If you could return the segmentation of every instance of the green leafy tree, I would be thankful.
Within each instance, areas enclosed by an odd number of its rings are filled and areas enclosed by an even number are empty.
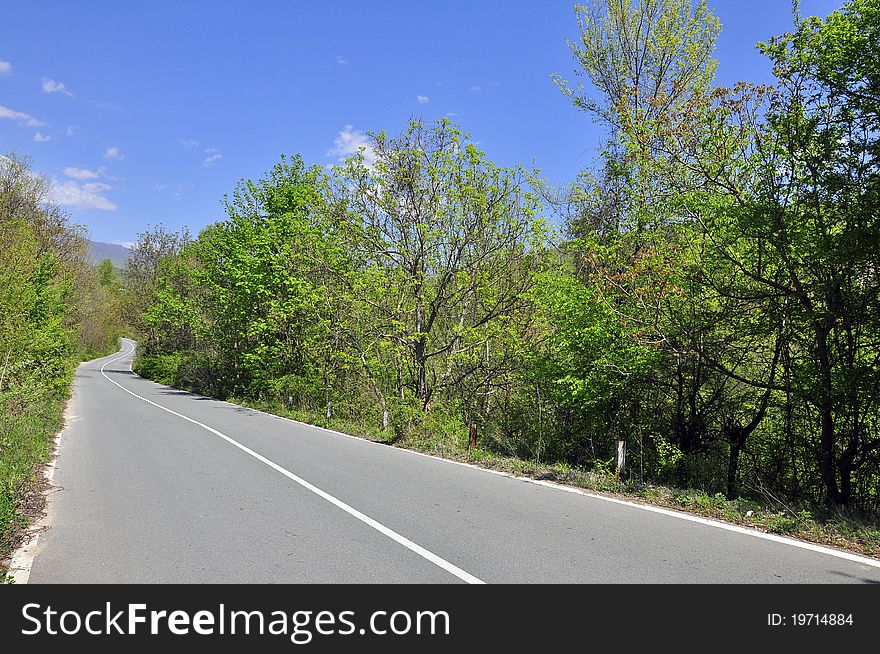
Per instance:
[[[775,88],[740,86],[697,97],[675,116],[665,116],[653,127],[663,136],[665,164],[691,174],[690,210],[709,241],[703,271],[720,302],[725,302],[741,333],[759,335],[757,324],[776,329],[775,346],[770,334],[742,360],[755,361],[754,353],[765,350],[764,360],[773,362],[750,375],[733,365],[747,340],[727,344],[725,354],[704,353],[714,366],[735,380],[784,397],[787,446],[800,466],[814,460],[825,502],[832,507],[851,503],[856,488],[865,500],[876,492],[878,436],[876,429],[878,377],[877,322],[878,286],[875,267],[880,239],[877,224],[877,49],[861,49],[864,36],[878,33],[877,3],[852,1],[823,21],[817,18],[799,21],[796,31],[760,46],[774,62]],[[805,453],[793,440],[797,422],[807,434]]]
[[[534,283],[534,271],[540,267],[545,226],[539,215],[538,200],[527,191],[524,170],[497,167],[451,122],[443,119],[431,127],[413,120],[399,137],[392,138],[383,133],[372,135],[371,147],[375,162],[367,166],[363,153],[336,170],[337,228],[352,256],[355,266],[341,276],[352,297],[368,318],[360,322],[364,332],[356,337],[357,346],[382,398],[390,393],[401,402],[411,397],[421,411],[428,411],[438,399],[454,394],[468,399],[470,416],[487,412],[493,380],[505,366],[505,333],[524,315],[524,294]]]
[[[70,222],[60,208],[49,200],[50,180],[33,171],[29,159],[13,154],[0,157],[0,558],[8,553],[12,545],[13,526],[25,521],[19,510],[34,486],[36,466],[49,455],[51,438],[60,427],[64,401],[68,395],[73,371],[78,360],[110,351],[120,328],[118,315],[99,281],[99,274],[86,263],[83,228]]]
[[[349,267],[325,216],[326,177],[318,167],[306,168],[299,156],[279,162],[263,179],[241,182],[226,203],[228,218],[205,229],[196,240],[160,263],[151,305],[144,314],[145,325],[158,336],[153,352],[189,351],[192,358],[176,381],[223,395],[275,398],[280,402],[313,409],[320,404],[330,417],[344,367],[342,351],[344,322],[342,298],[335,290],[336,277],[331,271]]]
[[[99,284],[103,287],[109,290],[114,290],[118,289],[122,280],[114,268],[112,262],[108,259],[104,259],[98,266],[97,271]]]
[[[156,343],[157,336],[145,322],[144,315],[153,300],[159,277],[159,271],[162,260],[178,253],[191,239],[189,231],[185,228],[179,232],[170,231],[161,224],[138,235],[138,239],[127,258],[123,272],[124,300],[124,313],[126,321],[138,335],[145,339],[147,344]]]
[[[579,66],[575,74],[588,77],[598,94],[584,93],[582,85],[574,88],[558,74],[553,75],[555,84],[579,108],[600,117],[612,126],[628,134],[643,137],[649,120],[680,105],[696,90],[706,88],[713,80],[716,64],[712,56],[720,29],[720,21],[709,11],[706,1],[678,0],[593,0],[587,4],[575,6],[580,32],[580,43],[569,42],[570,49]]]
[[[604,441],[608,448],[617,427],[638,435],[641,450],[647,433],[649,442],[670,443],[692,459],[677,458],[676,483],[694,482],[684,464],[705,458],[717,439],[716,423],[729,389],[700,355],[700,344],[715,327],[714,317],[702,301],[706,294],[697,274],[702,244],[668,175],[674,170],[674,180],[680,187],[693,177],[684,167],[672,168],[662,156],[663,136],[654,128],[661,117],[679,112],[709,90],[717,63],[712,57],[720,26],[704,2],[685,0],[609,0],[576,7],[581,34],[580,43],[570,45],[582,74],[592,82],[593,94],[587,94],[555,76],[556,85],[581,109],[593,114],[608,128],[609,138],[598,175],[586,171],[563,196],[566,203],[574,270],[592,303],[602,303],[604,310],[593,313],[608,334],[618,334],[645,349],[620,348],[617,355],[633,355],[632,366],[622,360],[607,369],[606,382],[618,375],[620,384],[605,384],[606,389],[616,388],[613,398],[584,418],[616,426]],[[583,369],[584,380],[589,379],[589,369]]]

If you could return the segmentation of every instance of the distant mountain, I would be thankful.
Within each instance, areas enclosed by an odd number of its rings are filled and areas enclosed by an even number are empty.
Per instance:
[[[123,269],[130,253],[129,249],[120,245],[93,241],[88,240],[88,258],[93,265],[96,265],[105,259],[109,259],[115,268],[119,269]]]

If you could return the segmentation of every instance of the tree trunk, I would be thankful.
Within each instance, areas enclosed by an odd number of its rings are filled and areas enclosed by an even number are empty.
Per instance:
[[[835,430],[832,412],[826,405],[819,408],[821,421],[820,452],[820,466],[821,476],[826,489],[826,503],[829,508],[833,508],[841,504],[841,494],[837,483],[836,468],[834,458]]]
[[[729,443],[729,457],[727,477],[727,490],[726,495],[728,500],[733,500],[737,498],[739,494],[738,475],[738,469],[742,444],[742,439],[739,433],[740,429],[731,430],[731,432],[728,437]]]
[[[422,403],[422,409],[427,412],[430,404],[430,391],[428,387],[427,374],[427,362],[426,353],[427,343],[425,338],[421,337],[417,342],[414,349],[414,355],[416,371],[416,396]]]
[[[853,432],[850,437],[850,441],[847,447],[840,457],[837,466],[839,472],[840,484],[840,495],[839,504],[843,505],[847,505],[850,501],[852,494],[852,474],[856,467],[854,463],[858,449],[858,431],[859,427],[857,423],[858,419],[854,419]]]
[[[826,505],[830,508],[834,508],[842,504],[843,499],[837,481],[835,458],[836,433],[832,405],[832,398],[831,365],[828,348],[828,337],[830,330],[825,324],[817,324],[815,328],[820,380],[820,392],[817,403],[820,416],[821,427],[820,438],[820,472],[826,491]]]

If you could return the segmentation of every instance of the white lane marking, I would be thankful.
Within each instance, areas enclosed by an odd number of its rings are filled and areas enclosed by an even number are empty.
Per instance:
[[[469,463],[446,459],[411,450],[402,450],[433,459],[463,466],[536,485],[542,486],[556,490],[580,495],[608,502],[656,513],[688,521],[799,548],[851,561],[880,569],[880,560],[846,551],[788,537],[782,536],[675,510],[597,494],[577,488],[548,481],[516,476],[506,472],[482,468]]]
[[[101,366],[100,373],[109,381],[127,393],[151,405],[198,426],[219,437],[261,462],[364,523],[465,582],[471,584],[485,584],[481,580],[417,544],[347,504],[237,441],[205,424],[156,403],[133,392],[108,377],[104,370],[105,366],[121,359],[134,352],[135,346],[131,343],[131,349]]]
[[[466,467],[476,471],[495,475],[564,492],[571,493],[599,500],[668,516],[794,547],[854,562],[876,568],[880,568],[880,560],[838,549],[792,538],[769,533],[671,509],[616,498],[553,482],[515,475],[465,462],[440,457],[426,453],[404,448],[392,447],[392,451],[424,457],[438,462]],[[308,428],[325,432],[357,441],[368,445],[388,448],[388,445],[334,430],[310,424],[247,407],[251,411]],[[220,400],[213,400],[238,408],[242,406]]]
[[[799,548],[851,561],[880,569],[880,560],[873,558],[834,548],[720,521],[676,510],[630,501],[586,491],[582,489],[544,480],[540,480],[483,467],[473,464],[404,448],[392,447],[393,451],[424,457],[439,462],[461,466],[478,471],[561,491],[664,515],[737,533]],[[386,444],[330,429],[310,424],[247,407],[251,411],[313,429],[348,438],[365,444],[389,448]],[[242,406],[219,400],[214,400],[235,407]]]

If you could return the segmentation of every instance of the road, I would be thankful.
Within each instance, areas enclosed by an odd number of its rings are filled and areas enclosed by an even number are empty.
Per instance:
[[[124,339],[120,353],[79,367],[69,410],[70,423],[61,436],[48,517],[49,528],[40,535],[28,583],[195,583],[328,582],[383,583],[815,583],[880,582],[880,567],[683,518],[529,482],[338,434],[166,387],[133,375],[130,369],[135,343]]]

